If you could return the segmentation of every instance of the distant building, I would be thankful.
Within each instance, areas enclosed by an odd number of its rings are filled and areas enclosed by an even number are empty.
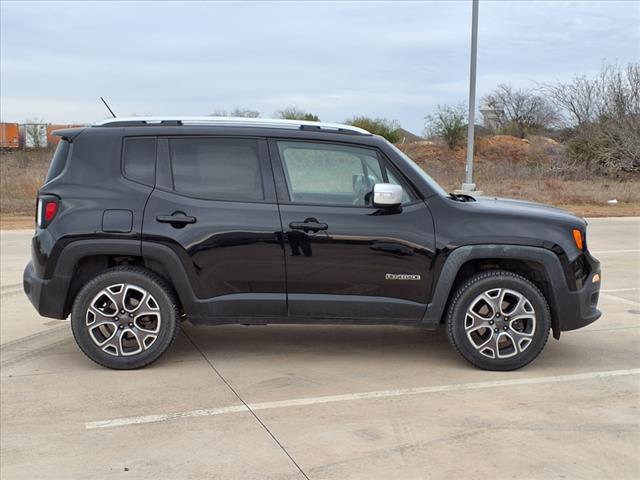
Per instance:
[[[414,142],[423,141],[424,138],[414,134],[402,128],[398,128],[394,133],[398,133],[400,138],[398,142],[400,144],[410,143]]]
[[[499,127],[501,123],[501,120],[504,114],[504,110],[501,105],[493,104],[489,104],[485,102],[480,107],[480,112],[483,117],[483,126],[489,129],[495,129]]]

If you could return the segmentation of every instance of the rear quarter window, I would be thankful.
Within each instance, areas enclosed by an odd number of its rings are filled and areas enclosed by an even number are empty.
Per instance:
[[[70,148],[70,143],[62,138],[58,144],[53,156],[45,181],[47,183],[60,175],[64,169],[66,165],[69,152]]]
[[[134,181],[148,185],[153,186],[155,182],[156,156],[156,138],[152,137],[142,137],[138,138],[128,138],[124,140],[123,169],[124,176]]]

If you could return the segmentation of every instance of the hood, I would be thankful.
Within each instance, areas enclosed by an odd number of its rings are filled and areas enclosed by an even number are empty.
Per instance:
[[[476,197],[476,203],[479,208],[489,213],[525,218],[546,220],[576,227],[585,228],[587,224],[585,220],[565,210],[555,207],[539,203],[512,199],[492,197],[481,197]]]
[[[580,254],[573,239],[572,230],[576,228],[586,231],[586,221],[562,209],[536,203],[517,200],[488,197],[476,197],[474,201],[458,201],[449,197],[434,197],[429,200],[429,205],[432,210],[439,244],[443,247],[454,248],[458,246],[473,244],[512,244],[551,248],[555,245],[561,246],[571,261]]]

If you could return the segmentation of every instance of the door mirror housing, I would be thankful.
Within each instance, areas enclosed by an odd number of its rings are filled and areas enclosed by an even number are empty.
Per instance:
[[[373,205],[376,207],[390,208],[388,207],[398,207],[401,205],[403,196],[403,190],[401,186],[395,184],[385,183],[378,183],[374,185],[373,194]]]

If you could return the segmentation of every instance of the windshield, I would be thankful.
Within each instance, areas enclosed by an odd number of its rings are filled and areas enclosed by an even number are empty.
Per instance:
[[[414,171],[427,182],[432,189],[438,194],[442,196],[446,196],[447,192],[431,177],[407,155],[401,150],[391,143],[387,142],[396,153],[401,156]]]

